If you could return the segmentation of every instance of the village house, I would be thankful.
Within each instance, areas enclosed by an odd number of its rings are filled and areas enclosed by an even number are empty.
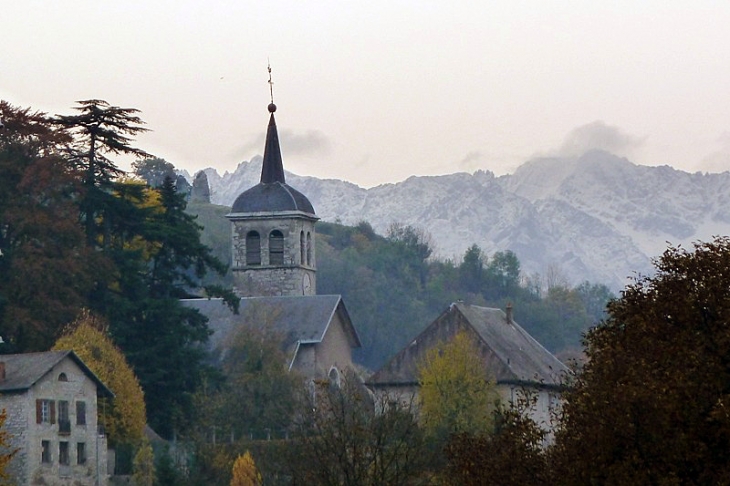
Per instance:
[[[113,397],[113,393],[104,385],[73,351],[51,351],[47,352],[4,355],[0,356],[0,407],[6,410],[7,416],[4,428],[10,435],[10,446],[18,451],[5,470],[17,485],[102,486],[108,484],[107,465],[107,441],[99,426],[97,410],[97,397]]]
[[[505,312],[500,309],[483,307],[457,302],[452,304],[435,320],[387,363],[367,380],[367,385],[374,391],[395,400],[410,401],[418,397],[419,379],[418,369],[429,350],[452,339],[460,332],[464,332],[475,341],[484,364],[484,378],[495,383],[501,402],[505,404],[515,403],[520,394],[530,394],[536,400],[529,412],[532,419],[544,429],[549,431],[553,429],[554,412],[560,404],[560,395],[568,368],[533,338],[513,320],[511,305]]]

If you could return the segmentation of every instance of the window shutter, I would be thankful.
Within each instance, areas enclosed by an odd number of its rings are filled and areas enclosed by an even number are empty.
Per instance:
[[[55,401],[50,401],[50,423],[55,425],[56,421],[56,412]]]
[[[36,399],[36,424],[40,424],[42,420],[42,402],[40,399]]]

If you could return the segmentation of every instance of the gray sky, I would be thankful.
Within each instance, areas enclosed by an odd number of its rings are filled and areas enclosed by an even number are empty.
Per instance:
[[[414,176],[486,169],[504,175],[535,155],[576,154],[587,148],[605,148],[644,165],[670,165],[687,171],[730,171],[730,1],[500,1],[371,1],[129,0],[0,0],[0,98],[20,106],[67,115],[77,99],[102,98],[114,105],[139,108],[152,131],[138,138],[137,145],[191,172],[211,166],[222,173],[262,152],[269,99],[267,60],[271,61],[284,166],[297,174],[345,179],[366,187]]]

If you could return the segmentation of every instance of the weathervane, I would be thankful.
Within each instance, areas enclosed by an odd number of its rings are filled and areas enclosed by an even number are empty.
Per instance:
[[[272,75],[271,77],[272,70],[270,65],[270,61],[268,61],[268,68],[269,78],[268,82],[270,86],[270,90],[271,102],[272,105],[274,103],[273,94],[273,86]]]

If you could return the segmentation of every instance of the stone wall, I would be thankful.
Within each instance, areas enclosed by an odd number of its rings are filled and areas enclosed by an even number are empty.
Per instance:
[[[297,214],[273,214],[257,216],[253,215],[232,220],[232,267],[237,293],[242,296],[311,295],[316,295],[316,264],[314,219]],[[252,231],[259,233],[261,262],[257,265],[246,265],[246,235]],[[271,265],[270,256],[269,236],[274,230],[282,232],[284,243],[283,264]]]
[[[0,407],[6,411],[6,421],[3,428],[11,435],[10,442],[11,448],[18,450],[14,457],[7,467],[6,472],[15,480],[16,484],[25,484],[28,479],[28,448],[26,445],[29,425],[27,420],[28,412],[26,409],[28,405],[27,395],[20,393],[13,394],[4,394],[0,395]]]

